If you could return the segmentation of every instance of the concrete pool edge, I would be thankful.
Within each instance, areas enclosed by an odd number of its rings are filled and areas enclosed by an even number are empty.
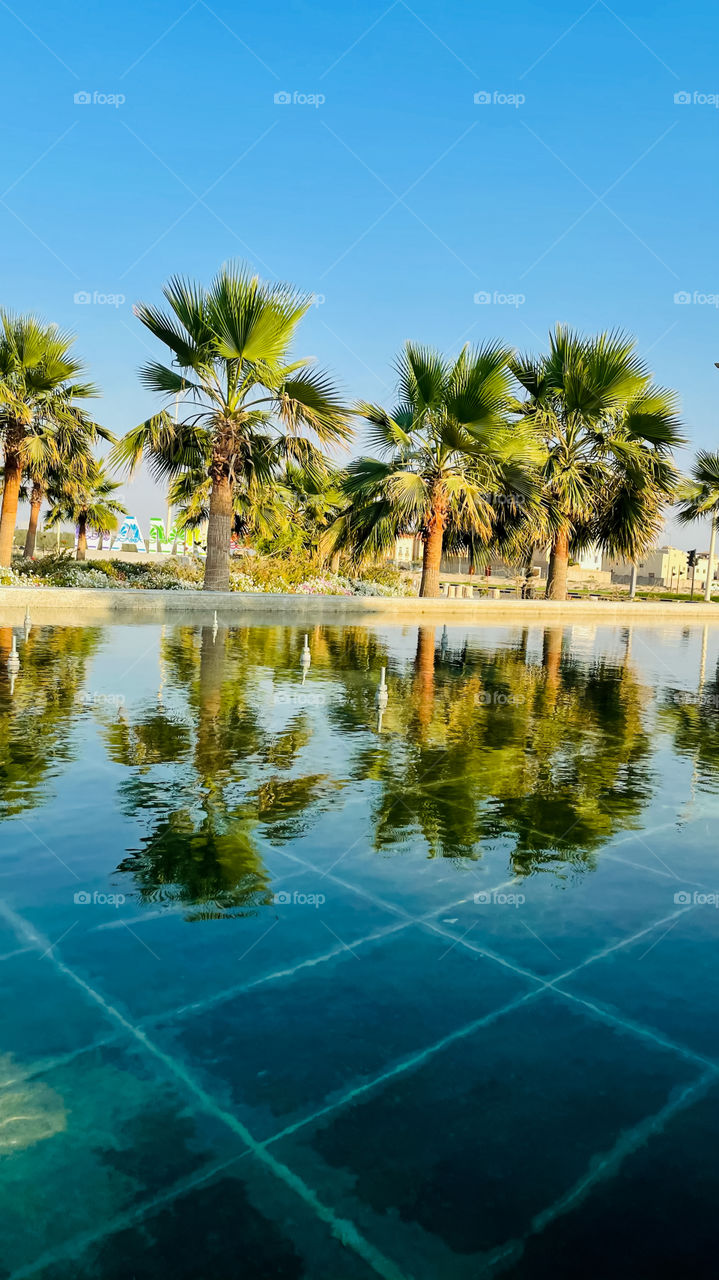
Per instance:
[[[508,621],[545,623],[555,620],[561,623],[583,620],[631,623],[660,623],[687,621],[719,624],[719,602],[707,604],[703,602],[575,600],[565,601],[506,599],[461,600],[371,597],[319,596],[125,589],[36,587],[1,587],[0,592],[0,617],[8,625],[20,624],[26,608],[50,621],[72,615],[72,621],[104,621],[128,617],[135,621],[159,621],[204,616],[217,612],[222,621],[245,621],[249,615],[261,615],[284,622],[337,619],[358,622],[380,619],[409,624],[417,621],[483,624]]]

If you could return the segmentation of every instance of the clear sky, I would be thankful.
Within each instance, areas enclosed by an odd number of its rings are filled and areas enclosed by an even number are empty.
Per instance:
[[[223,260],[242,257],[266,277],[289,280],[317,296],[296,348],[334,371],[350,396],[392,400],[392,358],[407,337],[455,352],[463,342],[498,337],[523,348],[542,349],[548,328],[559,320],[589,332],[619,325],[635,334],[661,382],[679,390],[691,444],[718,447],[719,333],[717,238],[719,198],[719,16],[708,0],[668,4],[636,0],[487,3],[429,0],[336,3],[126,0],[121,4],[1,0],[3,193],[0,199],[1,303],[70,326],[103,394],[96,415],[116,433],[136,424],[159,406],[137,381],[137,365],[155,349],[130,309],[136,300],[159,302],[162,281],[177,272],[208,281]],[[141,523],[164,507],[161,493],[141,474],[126,495]],[[682,546],[705,545],[705,532],[668,530]]]

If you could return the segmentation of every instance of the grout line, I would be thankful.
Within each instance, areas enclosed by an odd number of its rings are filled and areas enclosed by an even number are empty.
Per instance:
[[[401,1074],[423,1064],[436,1054],[467,1037],[544,993],[543,987],[523,994],[501,1007],[446,1035],[434,1043],[401,1059],[381,1074],[352,1088],[335,1101],[319,1109],[311,1115],[297,1121],[266,1139],[263,1145],[267,1146],[290,1135],[325,1116],[350,1104],[356,1099]]]
[[[0,955],[0,962],[11,959],[29,952],[34,949],[30,947],[21,947],[6,953]]]
[[[179,1019],[201,1013],[265,983],[290,977],[306,968],[310,968],[332,959],[347,951],[347,944],[341,944],[322,954],[302,961],[290,968],[272,972],[242,984],[227,988],[201,1000],[173,1009],[139,1019],[140,1026],[154,1025],[172,1019]],[[408,921],[393,925],[368,935],[352,943],[352,947],[358,947],[405,929],[413,922]]]
[[[422,1050],[409,1056],[379,1075],[348,1091],[334,1102],[323,1107],[311,1115],[303,1118],[265,1140],[268,1145],[345,1106],[358,1097],[406,1070],[425,1061],[451,1044],[536,997],[546,993],[554,994],[584,1007],[598,1019],[624,1031],[649,1040],[655,1045],[686,1058],[703,1067],[719,1073],[719,1064],[696,1053],[689,1048],[664,1037],[653,1029],[615,1015],[610,1011],[556,987],[553,981],[545,980],[530,972],[519,968],[474,944],[457,939],[458,944],[498,962],[509,968],[522,977],[531,979],[538,984],[536,988],[478,1020],[448,1035]],[[571,976],[598,957],[592,957],[563,976]],[[626,945],[643,935],[638,934],[616,945],[612,950]],[[444,936],[453,936],[431,926],[427,926]]]
[[[626,866],[660,876],[666,879],[675,880],[676,876],[659,868],[635,862],[631,860],[609,853],[602,851],[600,860],[613,862],[617,864]],[[681,881],[683,883],[695,884],[700,887],[700,882],[689,881],[685,881],[682,876]]]
[[[346,1246],[350,1247],[384,1280],[404,1280],[396,1266],[366,1239],[352,1221],[338,1217],[296,1173],[272,1156],[238,1119],[219,1105],[195,1080],[187,1069],[153,1042],[145,1032],[135,1025],[71,968],[49,950],[48,957],[57,970],[72,980],[87,996],[155,1058],[191,1092],[203,1110],[223,1122],[275,1176],[300,1197]],[[48,943],[28,922],[5,903],[0,902],[0,912],[14,928],[17,935],[23,937],[37,950],[45,951]]]
[[[665,1036],[661,1032],[618,1014],[613,1013],[611,1009],[559,988],[553,988],[557,993],[570,1001],[581,1005],[598,1019],[650,1041],[663,1049],[674,1052],[702,1067],[719,1072],[719,1063]]]
[[[38,1061],[26,1070],[20,1070],[12,1077],[5,1079],[0,1079],[0,1091],[18,1084],[26,1082],[61,1067],[66,1066],[85,1054],[117,1043],[120,1039],[120,1033],[114,1033],[58,1056]]]
[[[321,954],[301,961],[294,966],[262,975],[245,983],[236,984],[190,1004],[148,1015],[138,1020],[141,1026],[151,1026],[172,1018],[182,1018],[203,1012],[267,982],[290,977],[304,969],[312,967],[333,959],[348,949],[344,943]],[[419,917],[411,917],[400,908],[370,897],[370,901],[405,917],[401,922],[377,930],[351,943],[353,948],[357,948],[415,925],[422,926],[426,920],[452,910],[469,900],[465,896]],[[496,892],[515,881],[508,881],[488,892]],[[337,881],[345,887],[361,893],[346,881]],[[316,870],[309,864],[303,864],[307,869]],[[362,895],[369,898],[367,893]]]

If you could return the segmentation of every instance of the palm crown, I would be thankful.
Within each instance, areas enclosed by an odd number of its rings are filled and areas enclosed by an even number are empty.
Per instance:
[[[508,484],[520,493],[532,489],[526,466],[531,451],[525,436],[511,432],[506,415],[510,391],[509,350],[498,343],[488,343],[472,351],[467,346],[453,362],[432,349],[408,343],[397,361],[399,404],[392,414],[375,405],[360,403],[358,410],[368,422],[368,438],[383,458],[362,457],[348,467],[344,488],[353,505],[349,515],[341,517],[341,535],[357,552],[382,551],[403,531],[417,531],[424,539],[424,565],[420,595],[437,595],[443,536],[449,523],[471,535],[490,536],[494,517],[491,496]]]
[[[171,365],[150,361],[141,369],[141,380],[148,389],[173,398],[184,413],[174,419],[165,408],[127,434],[114,451],[113,460],[134,467],[146,452],[155,475],[173,479],[188,469],[201,472],[211,480],[205,588],[226,589],[229,584],[229,545],[234,489],[239,486],[249,493],[269,479],[277,462],[278,450],[286,457],[311,465],[320,445],[343,443],[350,434],[346,408],[326,372],[308,367],[310,359],[290,360],[289,350],[299,324],[313,300],[287,285],[264,284],[244,269],[231,264],[223,268],[208,289],[175,276],[163,289],[169,312],[143,303],[134,310],[141,321],[173,354]]]
[[[49,490],[51,505],[45,524],[50,528],[67,521],[78,526],[78,542],[77,559],[85,559],[87,529],[91,528],[101,534],[112,532],[117,526],[119,516],[127,515],[126,509],[115,497],[120,485],[110,479],[101,463],[93,459],[75,470],[65,473],[58,485]]]
[[[608,551],[634,559],[650,545],[661,525],[661,511],[678,479],[671,460],[671,449],[682,443],[675,393],[653,385],[649,369],[636,353],[634,340],[617,332],[585,338],[560,325],[550,336],[550,351],[542,358],[519,356],[511,359],[511,369],[527,396],[513,405],[517,413],[533,428],[543,447],[542,480],[544,498],[554,526],[547,595],[564,599],[569,548],[595,541]]]
[[[14,316],[7,312],[0,312],[0,433],[5,459],[2,513],[0,517],[0,564],[10,564],[22,471],[39,478],[49,468],[78,453],[87,454],[93,441],[104,432],[75,401],[98,394],[94,386],[79,380],[85,366],[72,352],[74,338],[53,325],[45,325],[32,316]]]

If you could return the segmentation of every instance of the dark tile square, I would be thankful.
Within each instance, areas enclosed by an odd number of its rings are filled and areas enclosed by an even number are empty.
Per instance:
[[[308,874],[299,875],[240,917],[184,920],[178,913],[148,910],[144,917],[133,909],[130,923],[124,923],[130,904],[126,904],[104,928],[73,929],[59,948],[62,958],[90,984],[135,1019],[163,1013],[209,997],[220,990],[242,986],[270,973],[288,968],[314,956],[321,955],[396,924],[397,916],[358,894]]]
[[[27,1070],[35,1068],[44,1060],[85,1047],[116,1032],[116,1025],[104,1014],[99,1005],[86,995],[71,978],[59,972],[50,956],[43,956],[33,949],[0,962],[0,1025],[2,1029],[0,1047],[2,1054],[10,1056],[17,1067]],[[7,1075],[0,1066],[0,1084]]]
[[[496,1250],[525,1233],[537,1213],[573,1187],[600,1154],[610,1149],[623,1131],[661,1108],[673,1091],[697,1075],[685,1060],[616,1029],[592,1020],[560,998],[544,993],[356,1102],[277,1142],[270,1147],[333,1204],[337,1212],[352,1219],[417,1280],[475,1276]]]
[[[484,947],[547,979],[568,971],[609,946],[626,939],[676,910],[673,895],[680,886],[669,878],[650,874],[610,860],[603,861],[600,854],[595,869],[570,870],[561,876],[537,876],[520,879],[495,893],[483,885],[453,910],[436,918],[436,923],[455,936],[464,938],[468,944]]]
[[[80,1251],[71,1248],[40,1271],[37,1280],[157,1280],[160,1276],[179,1280],[273,1280],[376,1280],[377,1272],[348,1247],[316,1215],[313,1209],[251,1157],[235,1161],[228,1168],[142,1215],[139,1221],[122,1224]]]
[[[616,951],[583,969],[563,984],[567,990],[598,1001],[614,1010],[619,1016],[624,1015],[649,1026],[698,1053],[716,1057],[719,1053],[719,1023],[715,1015],[719,1000],[719,910],[713,905],[695,905],[673,922],[660,926],[631,945]],[[674,912],[681,907],[672,903]]]
[[[690,1275],[697,1280],[715,1280],[717,1273],[717,1243],[716,1210],[719,1187],[716,1154],[719,1143],[719,1088],[714,1087],[687,1109],[680,1110],[659,1133],[626,1158],[614,1175],[596,1183],[571,1212],[558,1216],[543,1231],[526,1239],[518,1262],[502,1272],[503,1280],[574,1280],[578,1273],[586,1280],[605,1280],[609,1276],[629,1276],[641,1280]]]
[[[522,996],[532,985],[503,966],[413,926],[325,962],[298,969],[293,975],[252,988],[225,1002],[153,1029],[173,1056],[181,1055],[194,1071],[201,1071],[204,1086],[244,1119],[254,1136],[266,1137],[350,1089],[369,1080],[403,1058]]]

